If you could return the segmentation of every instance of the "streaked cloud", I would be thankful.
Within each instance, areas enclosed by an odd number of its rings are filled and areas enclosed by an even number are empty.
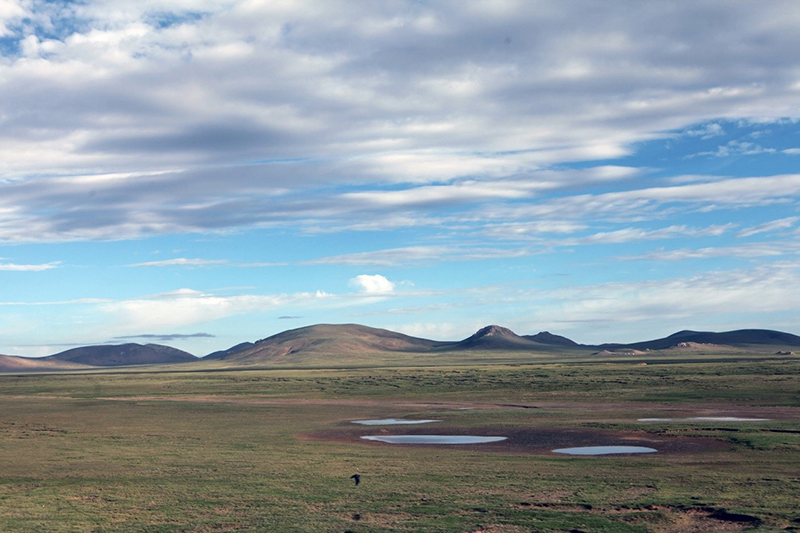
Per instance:
[[[548,322],[641,322],[648,320],[659,320],[672,321],[706,315],[713,317],[723,317],[744,309],[766,312],[774,312],[782,310],[800,310],[800,304],[786,288],[799,282],[797,263],[787,262],[769,264],[749,269],[726,271],[713,271],[690,277],[677,277],[656,281],[599,284],[577,288],[569,296],[564,292],[559,293],[563,303],[554,308],[549,306],[546,311],[537,311],[534,317],[545,317]]]
[[[756,226],[744,229],[737,233],[737,237],[747,237],[762,233],[766,233],[791,228],[800,218],[800,217],[789,217],[772,221]]]
[[[189,259],[185,258],[176,258],[173,259],[140,263],[129,265],[132,267],[156,267],[179,266],[188,266],[193,267],[219,265],[228,263],[228,260]]]
[[[290,295],[259,295],[255,294],[235,295],[213,295],[190,289],[181,289],[170,292],[147,297],[110,302],[101,305],[99,310],[115,318],[117,322],[115,328],[123,327],[127,330],[141,330],[185,326],[204,323],[228,317],[257,312],[270,311],[292,303],[306,302],[325,297],[323,293],[306,293]]]
[[[169,334],[143,334],[119,336],[113,338],[116,340],[143,339],[143,340],[163,342],[169,342],[177,340],[203,338],[214,338],[215,335],[207,333],[181,334],[176,333]]]
[[[729,257],[745,258],[772,257],[797,254],[800,250],[800,246],[783,243],[754,243],[745,245],[710,247],[695,249],[659,250],[640,255],[618,257],[622,260],[675,261]]]
[[[537,252],[529,249],[517,249],[489,248],[477,246],[414,246],[408,247],[340,255],[321,258],[307,262],[307,264],[392,266],[408,264],[430,263],[444,261],[455,261],[521,257],[532,254]]]
[[[61,262],[54,262],[42,264],[26,264],[4,263],[0,262],[0,271],[25,272],[38,272],[58,268]]]

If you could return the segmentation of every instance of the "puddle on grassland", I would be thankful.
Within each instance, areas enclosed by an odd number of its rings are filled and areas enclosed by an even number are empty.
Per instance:
[[[751,422],[768,421],[771,419],[763,418],[753,418],[731,417],[726,417],[697,417],[675,418],[641,418],[636,420],[640,422]]]
[[[355,420],[351,423],[370,426],[379,425],[410,425],[431,423],[441,421],[439,420],[428,419],[418,420],[409,420],[390,418],[384,419]]]
[[[383,435],[381,436],[361,436],[362,439],[393,444],[440,444],[444,445],[473,444],[489,443],[502,441],[508,438],[504,436],[482,436],[460,435]]]
[[[551,450],[555,453],[574,455],[600,455],[623,454],[630,454],[653,453],[658,451],[657,449],[639,446],[591,446],[566,448]]]

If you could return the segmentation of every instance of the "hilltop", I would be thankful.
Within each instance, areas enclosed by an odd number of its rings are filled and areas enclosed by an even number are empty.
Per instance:
[[[519,336],[511,330],[507,328],[495,325],[490,325],[479,330],[471,336],[459,342],[446,345],[441,348],[451,350],[540,350],[544,348],[543,343],[538,342],[528,337]]]

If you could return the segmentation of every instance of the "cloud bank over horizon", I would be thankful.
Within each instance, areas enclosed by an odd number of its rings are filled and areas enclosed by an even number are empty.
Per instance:
[[[210,351],[232,340],[262,336],[281,327],[277,316],[300,316],[309,321],[366,320],[375,325],[464,335],[482,320],[511,323],[527,334],[548,326],[584,340],[639,340],[655,327],[636,300],[710,279],[707,302],[722,301],[732,292],[759,301],[749,314],[720,306],[710,318],[704,304],[681,303],[662,327],[792,326],[800,316],[800,305],[726,286],[738,271],[796,274],[800,186],[800,4],[787,0],[766,3],[708,0],[678,5],[654,2],[498,1],[421,3],[401,0],[367,4],[341,0],[261,3],[245,0],[184,2],[112,0],[91,3],[8,0],[0,4],[0,283],[9,288],[0,297],[0,353],[31,343],[32,336],[51,346],[80,338],[134,335],[161,326],[164,335],[187,335],[199,325],[215,337],[171,337],[183,347]],[[30,313],[33,304],[87,300],[106,303],[76,303],[72,315]],[[611,307],[563,304],[573,293],[592,294],[601,291]],[[513,297],[492,289],[505,283],[534,288],[547,299]],[[620,314],[617,326],[591,326],[611,309]],[[596,338],[610,327],[619,338]],[[459,295],[476,294],[468,304]]]

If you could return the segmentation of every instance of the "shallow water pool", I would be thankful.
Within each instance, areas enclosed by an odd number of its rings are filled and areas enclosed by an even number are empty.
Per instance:
[[[400,435],[382,436],[361,436],[362,439],[393,444],[440,444],[444,445],[461,444],[476,444],[496,442],[502,441],[508,438],[504,436],[480,436],[458,435]]]
[[[553,450],[554,453],[558,453],[572,455],[597,455],[628,454],[651,453],[659,451],[653,448],[638,446],[587,446],[585,447],[578,447],[558,449]]]
[[[377,425],[405,425],[424,424],[428,423],[439,422],[440,420],[427,419],[417,420],[408,420],[392,418],[388,418],[384,419],[355,420],[351,423],[370,426]]]

